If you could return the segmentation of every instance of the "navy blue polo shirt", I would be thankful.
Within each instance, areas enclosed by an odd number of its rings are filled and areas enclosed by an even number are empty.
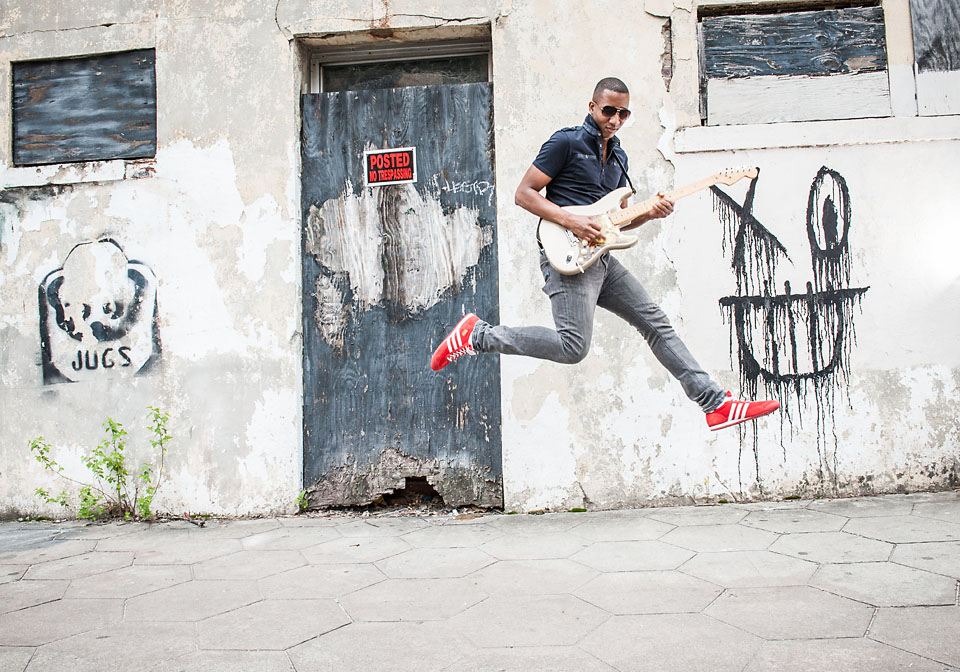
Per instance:
[[[546,188],[546,199],[560,206],[592,204],[614,189],[626,185],[626,179],[619,163],[611,155],[605,165],[601,160],[602,140],[600,131],[592,117],[588,114],[582,126],[564,128],[555,132],[543,145],[533,165],[551,178]],[[628,169],[627,156],[614,135],[609,141],[624,167]]]

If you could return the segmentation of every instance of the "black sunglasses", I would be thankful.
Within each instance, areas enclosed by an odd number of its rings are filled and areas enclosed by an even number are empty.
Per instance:
[[[618,114],[621,121],[624,121],[629,118],[631,111],[626,108],[621,108],[611,105],[601,106],[600,111],[604,117],[611,117]]]

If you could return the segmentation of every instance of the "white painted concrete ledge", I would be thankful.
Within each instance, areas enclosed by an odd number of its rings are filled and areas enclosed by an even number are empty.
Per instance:
[[[935,117],[897,117],[862,119],[700,127],[678,129],[674,139],[675,150],[677,154],[779,148],[884,144],[925,141],[960,140],[960,115]]]

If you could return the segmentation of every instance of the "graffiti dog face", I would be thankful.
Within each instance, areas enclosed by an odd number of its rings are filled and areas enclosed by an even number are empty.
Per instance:
[[[120,375],[139,372],[159,351],[159,342],[155,328],[156,308],[156,278],[144,263],[128,260],[122,249],[113,240],[103,239],[98,241],[79,244],[69,252],[62,267],[49,273],[40,287],[40,328],[45,383],[81,380],[106,375]]]
[[[100,342],[120,338],[127,333],[139,294],[136,284],[128,271],[127,260],[121,249],[111,242],[99,242],[79,245],[70,253],[64,263],[62,280],[52,288],[58,307],[58,325],[75,340]]]

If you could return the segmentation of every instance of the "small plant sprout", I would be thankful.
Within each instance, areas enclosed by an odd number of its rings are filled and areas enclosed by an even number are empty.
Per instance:
[[[297,508],[299,513],[306,511],[309,505],[309,498],[306,490],[302,490],[299,494],[296,499]]]
[[[58,476],[79,486],[78,519],[95,519],[114,514],[128,520],[136,518],[143,519],[152,517],[152,503],[161,481],[167,445],[171,438],[167,429],[170,415],[151,405],[148,415],[150,422],[148,428],[154,438],[149,441],[154,450],[159,452],[157,471],[154,476],[154,463],[146,462],[132,479],[125,452],[127,432],[119,422],[108,417],[102,426],[107,435],[88,455],[81,455],[80,460],[93,476],[93,482],[86,483],[64,475],[63,467],[50,457],[51,445],[41,437],[31,440],[28,445],[35,458],[44,468],[55,472]],[[69,507],[69,500],[65,490],[54,496],[42,488],[36,488],[35,493],[48,503]]]

